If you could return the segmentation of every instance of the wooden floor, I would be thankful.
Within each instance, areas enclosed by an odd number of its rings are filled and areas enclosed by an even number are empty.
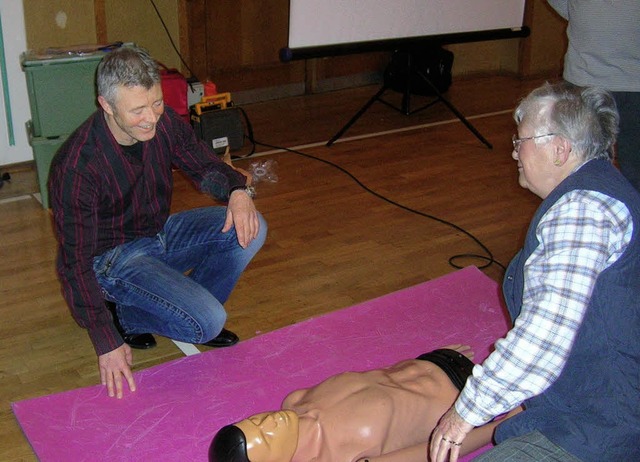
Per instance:
[[[541,82],[504,77],[489,77],[455,81],[447,96],[494,148],[489,149],[441,103],[408,116],[377,101],[336,144],[328,148],[324,145],[378,89],[369,87],[245,106],[258,140],[271,146],[302,147],[305,156],[260,145],[257,156],[235,162],[245,169],[255,162],[275,162],[276,183],[258,182],[256,203],[269,224],[268,241],[246,271],[227,304],[229,316],[227,327],[245,339],[333,310],[339,309],[455,271],[448,259],[457,254],[486,254],[469,234],[481,241],[501,264],[506,264],[520,246],[526,226],[539,200],[518,186],[516,165],[511,158],[511,136],[515,129],[510,113],[519,98]],[[74,323],[62,298],[54,270],[55,244],[48,213],[29,194],[35,192],[33,172],[21,171],[0,192],[0,461],[36,460],[11,411],[10,402],[99,383],[97,361],[86,333]],[[160,337],[157,349],[134,353],[135,371],[182,356],[179,350],[168,340]],[[185,209],[212,203],[178,176],[173,210]],[[503,270],[496,263],[483,271],[499,282]],[[413,96],[412,109],[419,109],[427,99]],[[459,264],[481,266],[485,261],[466,258]],[[398,95],[390,94],[388,102],[399,104]],[[377,195],[417,212],[395,206]]]

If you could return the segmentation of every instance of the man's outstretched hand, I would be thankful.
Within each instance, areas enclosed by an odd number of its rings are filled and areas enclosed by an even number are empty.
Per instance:
[[[99,356],[98,360],[100,372],[101,383],[107,387],[108,395],[119,399],[123,397],[123,376],[126,380],[129,388],[132,392],[136,390],[136,385],[131,370],[131,366],[133,361],[131,348],[126,344],[124,344],[114,350]]]

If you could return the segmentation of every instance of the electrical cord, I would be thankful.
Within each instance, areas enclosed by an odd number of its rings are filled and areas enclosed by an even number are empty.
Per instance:
[[[248,140],[251,145],[251,149],[249,153],[245,155],[240,157],[232,156],[232,159],[236,159],[248,157],[252,156],[255,152],[256,147],[256,143],[254,137],[253,127],[248,116],[246,112],[243,108],[238,106],[233,106],[240,111],[243,117],[247,131],[247,134],[244,135],[244,138]]]
[[[154,0],[149,0],[154,9],[159,19],[174,50],[187,70],[188,70],[191,76],[194,76],[194,73],[186,62],[176,46],[172,37],[165,22],[156,5]]]
[[[476,259],[487,263],[478,266],[479,269],[485,269],[494,264],[498,266],[504,271],[506,270],[504,265],[494,258],[492,253],[487,246],[471,233],[463,228],[451,222],[427,213],[411,208],[393,200],[373,190],[363,183],[353,174],[343,167],[333,162],[303,152],[295,149],[277,146],[258,141],[254,139],[252,144],[263,146],[272,149],[286,151],[300,156],[318,161],[328,165],[342,172],[368,193],[390,204],[404,210],[445,225],[454,229],[464,234],[477,244],[487,255],[469,254],[458,254],[453,256],[448,259],[448,263],[453,267],[457,269],[461,269],[465,267],[455,263],[460,259]]]
[[[460,259],[477,259],[486,263],[477,267],[484,270],[494,264],[498,265],[504,271],[506,270],[505,266],[495,259],[492,253],[478,238],[468,231],[461,227],[451,222],[435,216],[409,207],[392,200],[384,196],[373,190],[360,181],[357,177],[347,170],[339,165],[327,160],[294,149],[276,146],[261,142],[255,140],[251,123],[244,109],[237,107],[241,112],[244,118],[248,133],[244,136],[252,145],[250,153],[241,157],[233,157],[233,159],[245,159],[253,155],[257,145],[288,152],[324,163],[340,171],[349,177],[364,190],[376,197],[390,204],[409,212],[440,223],[452,228],[464,234],[476,243],[487,255],[469,254],[460,254],[452,256],[447,260],[451,267],[458,269],[464,268],[454,262]],[[153,7],[164,28],[173,48],[183,64],[190,74],[195,77],[193,72],[190,68],[177,48],[165,23],[154,1],[155,0],[149,0]]]

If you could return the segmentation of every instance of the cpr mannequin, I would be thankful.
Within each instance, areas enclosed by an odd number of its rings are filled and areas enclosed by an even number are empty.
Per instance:
[[[451,406],[457,397],[473,367],[471,350],[468,346],[452,345],[421,356],[417,359],[403,361],[387,368],[363,372],[347,372],[332,377],[311,388],[294,391],[284,399],[281,410],[257,414],[220,430],[210,444],[209,462],[374,462],[425,462],[427,455],[427,445],[431,432],[440,418]],[[469,453],[489,443],[496,424],[490,423],[473,431],[465,440],[460,454]]]

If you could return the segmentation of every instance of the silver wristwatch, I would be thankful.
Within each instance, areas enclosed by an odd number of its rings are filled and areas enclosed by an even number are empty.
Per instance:
[[[249,197],[253,199],[256,195],[256,191],[254,187],[250,185],[247,185],[243,186],[238,186],[231,188],[231,189],[229,193],[229,198],[233,192],[237,190],[243,190]]]

